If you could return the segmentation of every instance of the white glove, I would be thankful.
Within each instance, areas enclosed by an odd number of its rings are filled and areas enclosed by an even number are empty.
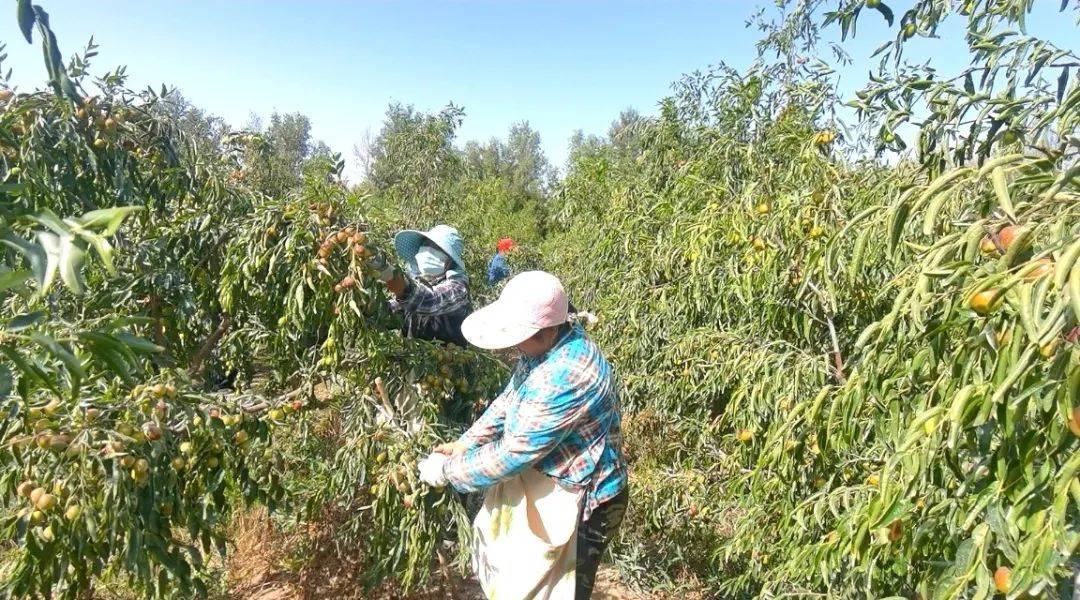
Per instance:
[[[446,485],[447,479],[444,471],[444,467],[449,457],[439,453],[433,453],[429,455],[418,464],[419,474],[421,481],[432,487],[442,487]]]
[[[591,313],[586,311],[582,311],[577,315],[582,321],[586,327],[593,327],[599,322],[599,318],[595,315]]]
[[[383,283],[387,283],[394,278],[396,270],[393,264],[385,259],[381,253],[377,253],[369,259],[369,265],[373,270],[377,272],[377,279]]]

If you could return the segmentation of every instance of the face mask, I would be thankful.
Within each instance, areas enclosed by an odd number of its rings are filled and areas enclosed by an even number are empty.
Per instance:
[[[416,264],[419,275],[423,277],[433,277],[443,274],[446,270],[446,266],[449,259],[448,255],[439,250],[425,246],[419,249],[415,257]]]

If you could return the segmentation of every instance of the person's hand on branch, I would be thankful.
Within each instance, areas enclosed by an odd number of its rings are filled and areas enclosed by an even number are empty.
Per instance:
[[[463,443],[459,441],[453,441],[438,445],[434,448],[434,452],[451,458],[462,454],[467,450],[467,446]]]
[[[433,451],[428,457],[419,462],[418,467],[420,480],[429,486],[438,488],[446,485],[447,481],[444,471],[444,467],[449,457]]]
[[[404,294],[406,283],[404,277],[393,264],[386,260],[382,253],[376,252],[369,261],[369,266],[374,270],[378,272],[377,279],[381,282],[386,285],[388,290],[396,296],[399,297]]]

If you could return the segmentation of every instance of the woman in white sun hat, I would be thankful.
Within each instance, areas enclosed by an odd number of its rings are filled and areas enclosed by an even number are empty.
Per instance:
[[[462,257],[463,241],[457,230],[449,225],[438,225],[427,231],[403,230],[394,237],[395,250],[406,266],[406,273],[402,274],[391,266],[382,264],[380,278],[394,296],[391,300],[391,309],[404,315],[403,334],[412,338],[449,342],[464,347],[468,345],[461,333],[461,324],[472,309],[468,286],[469,280]]]
[[[579,324],[571,324],[568,299],[559,280],[549,273],[534,271],[517,275],[508,282],[497,301],[467,317],[462,326],[464,337],[478,347],[493,350],[516,348],[522,355],[505,389],[473,426],[456,441],[438,447],[420,466],[422,479],[434,487],[449,484],[462,493],[487,489],[484,507],[475,519],[477,573],[488,597],[511,598],[589,598],[601,555],[621,523],[627,503],[627,469],[621,446],[621,420],[616,383],[610,366]]]

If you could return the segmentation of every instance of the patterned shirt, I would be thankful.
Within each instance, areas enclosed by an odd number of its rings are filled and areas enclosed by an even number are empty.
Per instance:
[[[468,290],[468,280],[452,271],[445,276],[430,282],[418,281],[407,277],[405,293],[401,299],[393,298],[390,302],[391,309],[395,311],[402,311],[430,315],[450,313],[455,312],[470,305],[470,298]]]
[[[405,293],[401,299],[393,298],[390,302],[391,311],[404,313],[403,334],[418,339],[439,340],[453,343],[466,348],[467,343],[462,336],[460,329],[461,323],[471,311],[471,301],[468,288],[468,279],[454,271],[450,271],[445,277],[429,282],[407,279]]]
[[[448,480],[458,491],[471,492],[486,488],[511,477],[531,466],[569,487],[588,491],[584,519],[599,505],[617,496],[626,487],[627,469],[622,452],[621,420],[617,389],[611,367],[579,325],[575,327],[542,358],[521,358],[505,389],[479,419],[459,440],[470,449],[446,462],[445,473]]]

